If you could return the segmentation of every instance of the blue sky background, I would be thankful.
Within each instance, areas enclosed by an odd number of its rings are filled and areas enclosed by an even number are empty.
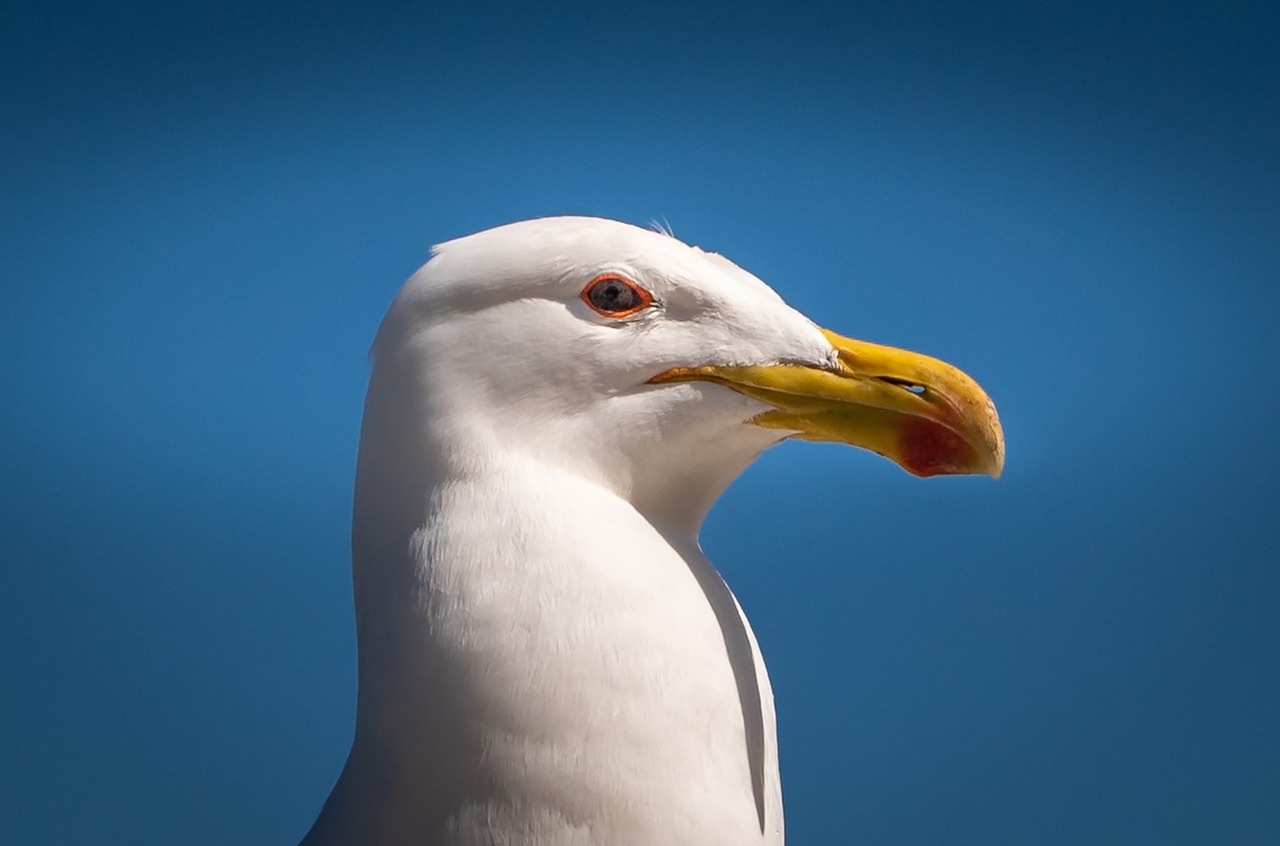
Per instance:
[[[1275,844],[1280,833],[1280,642],[1275,369],[1280,362],[1280,13],[1273,3],[866,3],[662,6],[304,3],[8,3],[0,10],[0,261],[5,295],[0,314],[0,531],[0,841],[9,844],[292,844],[308,827],[344,761],[352,727],[355,677],[348,557],[350,495],[370,339],[391,296],[436,242],[523,217],[572,212],[669,223],[681,238],[731,256],[824,326],[942,356],[976,375],[999,403],[1010,450],[1005,478],[916,480],[878,457],[839,447],[789,443],[769,453],[724,496],[703,537],[752,618],[777,688],[789,841],[796,844]]]

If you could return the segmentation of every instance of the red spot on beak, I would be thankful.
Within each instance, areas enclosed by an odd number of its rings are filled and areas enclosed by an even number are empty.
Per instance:
[[[938,475],[971,473],[977,462],[976,452],[962,437],[943,425],[924,418],[913,418],[903,426],[900,438],[902,453],[902,466],[912,474],[922,477]]]

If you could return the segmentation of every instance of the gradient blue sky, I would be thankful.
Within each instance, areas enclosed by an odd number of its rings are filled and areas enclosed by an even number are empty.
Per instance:
[[[306,830],[339,770],[351,736],[355,678],[348,558],[350,496],[369,342],[391,295],[439,241],[514,219],[570,212],[669,223],[681,238],[730,255],[819,322],[846,333],[940,355],[974,373],[999,403],[1010,448],[1005,478],[917,480],[872,455],[834,446],[784,444],[747,472],[713,512],[702,538],[753,619],[777,690],[789,835],[793,844],[1274,844],[1280,836],[1280,663],[1274,372],[1280,361],[1280,13],[1274,3],[867,3],[662,6],[304,3],[6,3],[0,15],[0,256],[6,304],[0,311],[0,527],[0,842],[8,844],[291,844]]]

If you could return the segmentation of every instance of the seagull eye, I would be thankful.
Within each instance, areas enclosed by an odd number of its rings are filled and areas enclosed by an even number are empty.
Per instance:
[[[618,318],[627,316],[643,310],[652,304],[653,298],[651,294],[631,281],[615,274],[606,274],[593,279],[582,291],[581,297],[593,310],[607,317]]]

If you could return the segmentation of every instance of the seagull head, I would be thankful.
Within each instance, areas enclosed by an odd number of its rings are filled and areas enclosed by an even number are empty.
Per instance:
[[[616,492],[647,514],[696,526],[724,487],[765,448],[789,437],[851,444],[883,455],[915,475],[1000,474],[1004,441],[994,405],[976,382],[954,367],[932,357],[851,339],[823,329],[784,302],[768,285],[723,257],[688,245],[664,233],[598,218],[554,217],[509,224],[442,244],[399,293],[375,341],[372,393],[395,394],[383,407],[412,402],[421,427],[405,436],[452,446],[453,453],[438,458],[461,472],[480,455],[499,453],[574,472]]]

